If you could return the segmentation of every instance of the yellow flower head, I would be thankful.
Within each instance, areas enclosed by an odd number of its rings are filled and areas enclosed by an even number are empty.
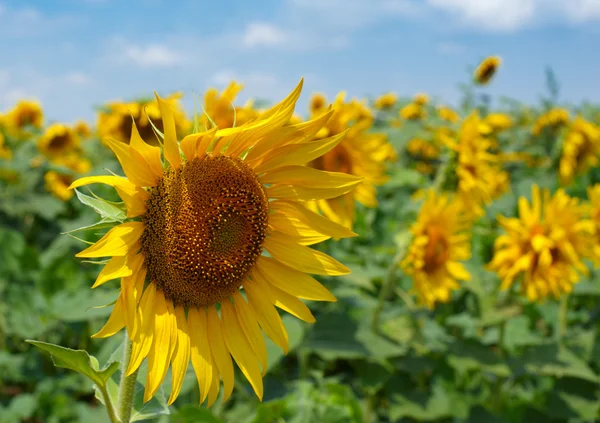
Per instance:
[[[37,146],[39,151],[47,157],[52,158],[62,156],[79,148],[80,143],[80,139],[73,129],[63,124],[56,123],[49,126],[38,141]]]
[[[85,139],[90,137],[91,135],[91,130],[89,126],[86,121],[80,120],[79,119],[74,126],[74,130],[75,132],[80,138]]]
[[[416,222],[411,228],[413,239],[406,256],[400,265],[404,272],[413,279],[413,289],[418,295],[420,302],[429,308],[433,308],[436,303],[444,303],[450,300],[451,291],[459,288],[459,281],[470,280],[470,275],[461,262],[469,259],[471,255],[470,232],[471,221],[465,213],[463,206],[459,199],[453,199],[444,194],[440,195],[433,190],[429,190]]]
[[[532,134],[535,136],[539,135],[546,129],[551,131],[555,131],[568,124],[570,119],[569,110],[562,108],[554,108],[538,117],[534,123],[532,130]]]
[[[255,121],[230,129],[212,128],[204,132],[188,135],[178,142],[173,106],[157,96],[164,132],[164,148],[151,146],[141,138],[134,124],[129,145],[108,139],[107,144],[115,152],[126,176],[91,176],[76,180],[70,188],[96,183],[112,185],[125,203],[128,219],[111,229],[97,242],[76,256],[84,258],[110,258],[93,287],[121,277],[120,293],[107,324],[93,337],[110,337],[125,327],[132,344],[132,352],[127,374],[135,372],[146,357],[148,364],[144,402],[154,396],[171,367],[172,387],[169,404],[178,397],[190,360],[200,387],[200,403],[214,404],[223,383],[223,401],[231,395],[234,384],[234,360],[249,381],[259,399],[263,397],[263,376],[267,369],[267,353],[263,332],[287,353],[288,336],[275,306],[307,322],[314,322],[315,318],[301,299],[327,301],[337,300],[328,290],[308,274],[336,276],[350,273],[349,269],[331,257],[308,246],[333,237],[340,238],[355,236],[353,232],[305,208],[306,201],[344,195],[360,182],[360,178],[346,174],[325,172],[304,166],[337,146],[343,138],[344,133],[320,140],[312,139],[334,112],[329,111],[310,122],[288,125],[302,86],[301,82],[294,91],[280,103],[260,114]]]
[[[595,227],[595,239],[593,249],[593,254],[592,259],[596,267],[600,267],[600,184],[597,184],[591,187],[588,187],[587,192],[590,205],[590,217],[594,223]]]
[[[492,113],[487,115],[483,121],[483,123],[487,125],[491,130],[489,133],[495,133],[511,128],[513,123],[512,118],[508,115],[504,113]],[[488,133],[484,131],[483,133],[487,135]]]
[[[327,105],[327,101],[325,96],[321,93],[316,93],[311,96],[309,107],[311,114],[316,114],[322,112],[323,110]]]
[[[397,100],[397,95],[392,92],[388,92],[376,98],[372,106],[380,110],[386,110],[392,108],[395,104]]]
[[[407,145],[407,151],[417,162],[415,168],[421,173],[428,175],[434,173],[434,168],[429,162],[440,157],[440,146],[432,141],[428,141],[421,138],[412,138]]]
[[[355,213],[355,200],[367,207],[377,207],[376,186],[381,185],[387,181],[385,161],[395,160],[395,151],[384,134],[367,132],[373,124],[373,118],[368,108],[361,102],[354,100],[345,102],[345,93],[340,93],[335,100],[331,117],[327,119],[323,118],[329,111],[314,114],[313,116],[324,120],[324,127],[315,135],[315,139],[333,136],[347,132],[342,142],[329,152],[310,162],[308,166],[328,172],[343,172],[362,178],[362,182],[354,191],[338,196],[318,200],[312,204],[313,209],[319,210],[328,218],[349,228],[353,225]]]
[[[600,128],[596,125],[578,116],[572,123],[566,136],[563,142],[562,153],[559,166],[559,175],[561,184],[566,185],[570,184],[575,176],[585,173],[590,167],[597,167],[600,163]]]
[[[459,115],[456,111],[449,107],[445,106],[441,106],[437,108],[437,113],[439,118],[450,123],[454,123],[459,121],[460,120],[460,116]]]
[[[532,189],[532,199],[531,203],[524,197],[519,198],[519,218],[498,217],[499,222],[507,233],[496,239],[494,247],[495,252],[489,267],[498,274],[502,282],[501,289],[509,289],[518,278],[521,284],[521,292],[531,301],[541,300],[551,295],[558,298],[561,294],[571,292],[573,285],[579,281],[579,274],[588,274],[588,269],[582,260],[593,256],[595,240],[595,224],[588,216],[588,208],[577,199],[569,197],[563,190],[558,190],[552,197],[547,189],[542,192],[535,184]]]
[[[115,139],[124,143],[129,143],[131,130],[134,121],[144,141],[153,145],[158,145],[158,140],[152,125],[154,125],[159,131],[163,132],[158,103],[154,100],[144,102],[134,102],[124,103],[116,102],[110,103],[105,106],[105,110],[99,112],[97,122],[98,134],[101,139],[110,138]],[[191,122],[187,119],[179,102],[181,95],[180,93],[175,93],[164,99],[169,103],[173,110],[175,123],[177,130],[181,133],[186,133],[190,130]]]
[[[486,85],[492,78],[495,74],[502,61],[499,56],[491,56],[486,58],[479,64],[474,73],[474,81],[478,84],[482,85]]]
[[[427,94],[423,93],[417,93],[413,98],[413,102],[418,105],[423,106],[428,104],[429,102],[429,97]]]
[[[14,108],[4,115],[2,120],[8,131],[11,135],[18,137],[20,132],[28,127],[39,129],[43,126],[43,111],[39,102],[32,100],[20,100]]]
[[[73,182],[73,178],[69,175],[61,173],[54,171],[47,171],[44,176],[46,190],[59,199],[65,202],[69,200],[74,196],[74,191],[68,188]]]
[[[221,129],[242,125],[258,116],[258,111],[253,108],[253,102],[249,101],[242,107],[237,107],[233,105],[238,93],[243,89],[243,85],[233,81],[219,94],[218,89],[212,88],[205,93],[204,102],[204,113],[200,117],[200,123],[202,128],[207,128],[211,127],[210,119]]]
[[[12,158],[12,152],[9,147],[5,144],[5,139],[4,135],[0,132],[0,159],[8,160]]]
[[[399,113],[400,117],[406,120],[417,120],[422,119],[426,116],[426,112],[422,105],[415,103],[410,103],[402,108]]]
[[[66,167],[75,172],[80,174],[84,174],[90,171],[91,167],[91,162],[77,153],[73,152],[52,159],[52,162],[58,165]]]

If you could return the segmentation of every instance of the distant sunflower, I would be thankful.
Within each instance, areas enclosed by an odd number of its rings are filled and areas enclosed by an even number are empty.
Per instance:
[[[595,239],[593,249],[593,255],[592,259],[596,267],[600,267],[600,184],[597,184],[591,187],[588,187],[587,191],[588,195],[588,199],[590,204],[590,217],[594,223],[595,227]]]
[[[331,117],[324,123],[324,127],[315,135],[315,140],[333,136],[348,131],[342,142],[328,152],[313,160],[308,165],[317,169],[332,172],[343,172],[362,178],[362,182],[357,186],[355,190],[342,195],[319,199],[311,205],[315,210],[319,210],[328,218],[351,229],[355,216],[355,202],[357,201],[367,207],[374,207],[378,205],[375,187],[383,184],[387,181],[386,170],[386,161],[395,159],[395,151],[392,145],[387,142],[387,138],[384,134],[367,132],[373,124],[373,117],[369,109],[363,104],[355,100],[348,102],[344,101],[345,93],[340,93],[335,100]],[[322,118],[332,112],[323,110],[313,114],[313,118]]]
[[[49,158],[53,158],[62,156],[79,148],[80,144],[80,139],[73,129],[61,123],[54,123],[48,127],[38,141],[37,145],[39,152]]]
[[[585,173],[590,168],[600,166],[600,128],[596,125],[578,116],[571,124],[568,132],[564,138],[561,157],[559,165],[559,177],[562,185],[566,185],[570,184],[575,176]]]
[[[93,286],[121,277],[121,291],[108,322],[94,337],[109,337],[125,327],[132,342],[132,355],[126,374],[132,375],[146,357],[149,361],[144,398],[147,402],[156,392],[170,366],[173,381],[169,404],[177,398],[190,359],[198,380],[201,404],[208,397],[208,407],[214,403],[222,380],[225,400],[230,396],[234,383],[233,357],[259,398],[263,396],[262,375],[267,371],[267,351],[260,328],[287,353],[288,337],[275,306],[307,322],[315,322],[314,316],[300,299],[335,301],[335,297],[307,273],[332,276],[350,273],[348,268],[325,254],[307,247],[332,237],[348,237],[356,235],[346,228],[310,211],[303,205],[304,201],[342,195],[352,190],[361,179],[351,175],[322,171],[302,166],[335,148],[345,133],[318,140],[312,138],[332,115],[330,111],[311,121],[294,125],[287,125],[303,86],[301,82],[288,97],[250,123],[231,129],[216,129],[189,135],[178,143],[172,107],[157,96],[164,129],[164,165],[160,149],[143,142],[134,124],[129,145],[112,140],[106,141],[119,160],[126,176],[92,176],[77,180],[70,188],[102,182],[114,187],[125,203],[130,220],[112,228],[99,241],[76,256],[87,258],[111,257]]]
[[[460,116],[456,111],[449,107],[445,106],[441,106],[437,108],[437,113],[439,118],[445,121],[452,123],[458,122],[460,120]]]
[[[4,135],[0,132],[0,159],[8,160],[12,158],[12,152],[8,146],[6,144]]]
[[[504,113],[490,113],[483,119],[483,123],[490,129],[482,131],[482,134],[487,135],[492,135],[497,133],[508,129],[512,127],[513,123],[512,118],[508,115]]]
[[[73,190],[69,189],[70,186],[73,182],[73,177],[70,175],[54,171],[47,171],[44,176],[46,190],[59,199],[65,202],[72,198],[74,194]]]
[[[463,205],[460,200],[444,194],[439,195],[433,189],[425,193],[426,197],[416,222],[411,227],[413,239],[406,256],[400,264],[403,271],[413,279],[413,289],[417,294],[420,302],[429,308],[433,308],[436,303],[449,302],[451,291],[460,288],[459,281],[470,280],[470,275],[461,262],[469,259],[471,255],[470,234],[471,221],[464,211]]]
[[[424,106],[428,104],[429,102],[429,97],[427,94],[423,93],[417,93],[413,98],[413,102],[416,104],[420,106]]]
[[[372,106],[380,110],[386,110],[392,108],[395,104],[397,100],[397,94],[390,92],[382,95],[376,98]]]
[[[412,102],[405,106],[400,109],[399,114],[402,119],[409,120],[419,120],[425,118],[427,114],[425,108],[420,104]]]
[[[89,138],[92,135],[91,130],[87,122],[86,122],[82,120],[78,120],[74,126],[74,130],[79,137],[83,139]]]
[[[535,120],[532,130],[532,135],[537,136],[546,130],[547,130],[553,133],[557,131],[568,124],[570,120],[570,114],[568,110],[564,108],[553,108],[541,115]]]
[[[479,64],[474,73],[474,81],[478,84],[482,85],[486,85],[492,79],[496,72],[502,61],[499,56],[491,56],[486,58]]]
[[[501,289],[508,290],[519,278],[521,285],[521,292],[531,301],[541,300],[551,295],[558,297],[562,294],[571,292],[574,284],[578,282],[581,274],[588,275],[588,269],[583,260],[594,255],[595,227],[593,220],[589,219],[587,207],[577,199],[569,197],[561,188],[552,197],[547,189],[542,192],[535,184],[532,188],[532,199],[531,203],[524,197],[519,198],[519,218],[498,217],[499,222],[506,232],[495,240],[494,255],[488,267],[497,273],[502,281]]]
[[[202,128],[207,128],[212,125],[210,119],[218,127],[222,129],[241,125],[257,117],[259,112],[252,107],[253,103],[249,100],[243,107],[236,107],[233,104],[238,94],[243,88],[243,84],[232,81],[220,94],[216,88],[211,88],[205,93],[204,100],[204,114],[200,116],[200,121]]]
[[[38,129],[36,130],[42,129],[44,117],[43,110],[39,102],[34,100],[22,100],[17,103],[15,107],[0,118],[0,126],[4,127],[7,134],[16,139],[21,140],[29,139],[32,134],[30,129]]]

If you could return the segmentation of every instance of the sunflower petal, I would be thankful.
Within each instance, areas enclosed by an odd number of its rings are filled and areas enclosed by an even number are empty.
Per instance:
[[[162,165],[160,148],[148,144],[141,138],[134,119],[133,121],[130,142],[130,146],[140,154],[143,158],[151,172],[153,173],[156,178],[161,178],[163,173]]]
[[[133,270],[127,266],[127,261],[128,255],[124,256],[116,256],[111,258],[101,271],[92,287],[95,288],[103,284],[108,281],[131,275]]]
[[[144,229],[144,224],[141,222],[127,222],[111,228],[102,238],[88,248],[75,255],[76,257],[93,258],[115,256],[124,256],[130,251],[132,246],[137,243]]]
[[[256,320],[251,310],[246,301],[239,292],[235,292],[233,296],[235,311],[242,329],[251,345],[254,352],[262,367],[262,376],[266,373],[268,362],[266,346],[264,341],[264,337]]]
[[[175,306],[175,312],[177,331],[177,343],[172,362],[172,390],[168,401],[168,405],[171,405],[179,395],[181,388],[190,360],[190,341],[184,307],[180,306]]]
[[[206,311],[203,307],[200,311],[194,307],[190,307],[188,314],[188,328],[190,336],[191,358],[193,367],[198,381],[200,392],[200,405],[204,402],[209,392],[213,377],[213,364],[211,354],[211,347],[209,343]]]
[[[311,276],[287,266],[272,258],[261,256],[256,265],[256,271],[270,284],[296,297],[310,300],[335,302],[337,300],[333,294]]]
[[[238,320],[234,307],[229,300],[221,301],[221,307],[223,330],[224,339],[227,346],[238,366],[241,370],[252,386],[258,398],[262,401],[263,393],[263,386],[260,368],[259,369],[258,360]]]
[[[129,333],[133,333],[135,326],[137,307],[142,295],[145,278],[147,272],[146,268],[141,268],[141,264],[136,266],[137,268],[133,270],[133,275],[125,277],[121,279],[121,285],[124,307],[124,314],[127,330]]]
[[[125,321],[123,311],[123,301],[122,296],[119,296],[110,316],[108,320],[101,330],[92,336],[92,338],[104,338],[109,337],[115,334],[121,330],[125,325]]]
[[[274,199],[305,201],[311,201],[336,198],[348,193],[354,189],[354,186],[345,186],[334,188],[314,188],[306,186],[296,185],[275,184],[266,188],[267,197]]]
[[[358,236],[358,235],[346,227],[332,221],[308,209],[298,202],[277,200],[269,203],[270,209],[280,212],[272,214],[269,219],[269,223],[279,231],[295,236],[308,235],[315,232],[330,236],[334,238],[342,238]]]
[[[179,151],[179,146],[177,140],[175,121],[171,107],[168,103],[163,100],[155,93],[158,103],[163,124],[164,134],[164,156],[170,164],[172,168],[177,169],[181,166],[181,159]]]
[[[115,153],[127,178],[134,184],[140,187],[151,187],[156,185],[159,180],[150,168],[140,153],[132,147],[119,141],[110,139],[105,139],[104,141],[109,148]]]
[[[354,187],[361,183],[363,179],[362,177],[339,172],[328,172],[305,166],[294,165],[281,167],[266,173],[258,178],[264,184],[287,184],[318,188],[339,188],[349,186]]]
[[[151,282],[143,293],[136,315],[133,333],[129,335],[132,342],[132,349],[131,358],[125,375],[129,376],[137,370],[146,356],[147,356],[153,341],[154,317],[154,313],[156,293],[156,287],[155,283]]]
[[[280,308],[300,319],[308,323],[314,323],[316,320],[307,306],[300,300],[294,296],[289,294],[273,285],[269,285],[269,291],[275,306]]]
[[[230,396],[233,390],[234,384],[234,371],[231,356],[226,346],[223,338],[221,321],[215,307],[208,307],[208,337],[212,352],[213,359],[222,378],[224,391],[223,401],[226,401]]]
[[[265,243],[265,249],[276,259],[286,265],[300,271],[313,274],[324,275],[342,275],[349,274],[350,270],[345,266],[331,257],[319,251],[311,249],[305,246],[296,244],[290,242],[287,236],[273,230]]]

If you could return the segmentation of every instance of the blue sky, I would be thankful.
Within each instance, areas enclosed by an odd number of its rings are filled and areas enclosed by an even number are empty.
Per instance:
[[[600,39],[600,0],[239,0],[53,0],[0,0],[0,112],[10,107],[21,97],[40,99],[50,120],[94,119],[94,106],[110,100],[127,99],[151,94],[155,90],[164,95],[174,90],[183,91],[187,110],[191,113],[194,96],[211,86],[224,87],[233,78],[246,84],[239,101],[254,97],[278,100],[294,87],[301,76],[305,76],[305,89],[298,111],[304,114],[310,91],[324,92],[331,98],[342,89],[352,96],[376,95],[390,90],[405,96],[424,91],[446,103],[455,103],[461,95],[457,84],[469,80],[467,69],[489,54],[501,55],[504,63],[492,85],[485,90],[493,95],[505,95],[527,102],[535,102],[544,91],[544,67],[552,65],[561,83],[561,99],[567,102],[600,101],[600,58],[597,52]]]

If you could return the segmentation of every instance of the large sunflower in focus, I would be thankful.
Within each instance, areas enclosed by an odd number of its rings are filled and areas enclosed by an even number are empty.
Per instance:
[[[433,308],[438,302],[446,302],[450,300],[451,291],[459,288],[458,281],[470,279],[470,275],[461,262],[469,259],[471,255],[470,232],[471,220],[465,212],[462,202],[458,198],[452,199],[446,195],[439,195],[433,190],[429,190],[416,222],[412,225],[411,230],[413,237],[408,253],[400,265],[404,272],[412,277],[414,284],[413,289],[417,294],[420,302],[429,308]]]
[[[521,283],[521,291],[531,301],[541,300],[551,295],[558,298],[561,294],[571,292],[574,284],[578,282],[581,274],[588,274],[588,269],[583,260],[594,256],[595,230],[594,222],[589,218],[587,206],[580,203],[578,199],[569,197],[563,190],[558,190],[551,198],[549,190],[541,191],[535,184],[532,189],[532,199],[531,203],[524,197],[519,198],[519,218],[498,217],[499,222],[507,233],[496,239],[494,247],[495,251],[493,259],[489,265],[490,269],[497,272],[502,281],[501,289],[509,289],[519,278]]]
[[[376,191],[375,187],[386,182],[388,178],[385,174],[385,161],[394,160],[396,154],[392,145],[387,142],[387,137],[383,134],[367,132],[373,122],[373,117],[369,109],[363,104],[355,100],[344,102],[345,93],[340,93],[335,100],[333,114],[326,124],[314,137],[319,140],[348,131],[342,142],[325,154],[310,162],[310,166],[324,171],[348,173],[363,178],[362,182],[354,191],[328,199],[319,199],[311,205],[321,211],[326,217],[347,227],[352,227],[355,215],[355,200],[367,207],[377,207]],[[331,112],[323,107],[312,109],[312,118],[319,118]]]
[[[332,198],[349,193],[361,180],[351,175],[322,171],[303,166],[335,148],[343,138],[344,133],[317,140],[312,139],[333,114],[332,110],[311,121],[294,125],[287,125],[301,91],[300,84],[288,97],[253,121],[236,128],[211,130],[186,136],[178,143],[173,110],[168,103],[157,97],[164,129],[164,164],[160,148],[146,144],[133,124],[129,145],[110,139],[106,141],[121,163],[126,177],[112,176],[85,177],[72,184],[72,188],[94,183],[104,183],[114,187],[126,205],[129,220],[111,229],[96,243],[76,256],[86,258],[111,257],[95,282],[94,287],[121,277],[121,290],[109,320],[95,337],[109,337],[125,327],[132,344],[132,357],[126,374],[134,373],[146,357],[148,361],[148,374],[145,385],[145,402],[154,395],[170,367],[173,381],[169,404],[177,398],[190,359],[198,381],[202,403],[207,397],[209,406],[215,401],[222,380],[225,400],[230,396],[234,383],[233,358],[260,399],[263,395],[262,376],[267,370],[267,355],[262,330],[287,353],[288,337],[275,306],[307,322],[314,322],[314,317],[301,299],[335,301],[335,297],[309,274],[340,275],[350,273],[344,265],[309,246],[332,237],[351,237],[353,232],[307,209],[303,201]]]
[[[97,122],[98,134],[101,139],[110,138],[126,143],[130,142],[130,138],[133,122],[137,127],[138,131],[145,142],[155,146],[159,144],[153,126],[161,132],[164,131],[160,117],[160,112],[158,102],[154,100],[121,103],[117,102],[109,103],[99,112]],[[180,133],[188,133],[191,128],[190,122],[186,117],[180,104],[181,93],[174,93],[163,100],[168,103],[172,110],[176,129]]]
[[[596,125],[578,116],[572,123],[566,136],[563,142],[562,154],[559,165],[559,177],[562,185],[566,185],[570,184],[575,176],[585,173],[588,169],[600,165],[600,128]]]

